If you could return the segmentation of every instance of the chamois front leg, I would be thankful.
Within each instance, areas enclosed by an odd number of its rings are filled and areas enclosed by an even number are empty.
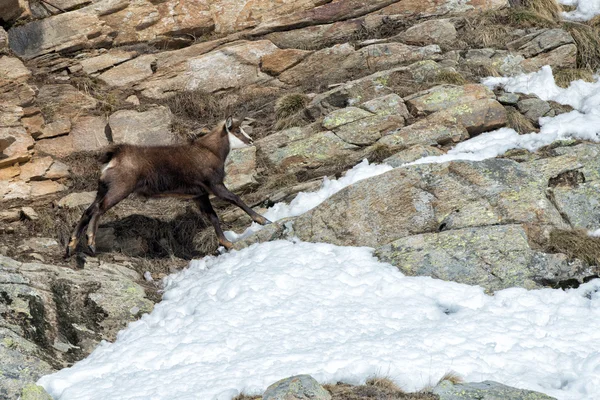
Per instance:
[[[208,218],[214,229],[216,233],[219,243],[227,249],[229,250],[233,248],[233,244],[226,238],[220,225],[218,217],[211,204],[207,193],[194,199],[203,215]]]
[[[245,204],[238,196],[231,192],[226,188],[224,184],[220,183],[216,184],[211,184],[209,187],[212,192],[216,196],[233,204],[239,207],[251,217],[253,221],[258,223],[262,225],[266,225],[272,223],[269,220],[257,213]]]

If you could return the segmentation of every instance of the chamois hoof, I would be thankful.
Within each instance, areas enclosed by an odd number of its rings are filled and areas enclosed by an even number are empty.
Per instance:
[[[224,247],[229,251],[229,250],[233,249],[233,243],[229,241],[225,240],[221,241],[220,240],[220,244]]]
[[[266,225],[273,223],[264,217],[259,217],[261,218],[256,218],[258,219],[254,221],[258,223],[263,226]]]
[[[88,252],[91,256],[95,256],[96,254],[96,249],[95,245],[91,244],[90,243],[87,247]]]

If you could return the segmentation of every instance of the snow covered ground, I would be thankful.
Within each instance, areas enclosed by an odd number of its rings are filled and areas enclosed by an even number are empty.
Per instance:
[[[559,0],[558,2],[561,4],[571,6],[577,6],[576,10],[562,13],[563,18],[568,20],[579,21],[587,21],[600,14],[600,0]]]
[[[395,267],[376,261],[369,249],[297,242],[280,241],[256,245],[244,250],[192,262],[189,268],[166,279],[164,299],[153,311],[120,333],[115,343],[103,343],[85,360],[38,381],[58,400],[125,399],[230,399],[240,392],[259,393],[276,380],[304,372],[323,382],[344,381],[358,383],[373,375],[389,376],[406,389],[415,390],[436,382],[442,375],[452,369],[469,381],[495,380],[513,386],[541,391],[559,399],[587,400],[600,399],[600,279],[569,291],[509,289],[488,297],[481,288],[422,277],[404,277]],[[575,82],[569,89],[557,88],[548,67],[537,73],[515,78],[495,78],[485,83],[573,105],[576,111],[543,120],[541,134],[519,135],[507,128],[487,133],[462,143],[445,156],[422,159],[417,162],[443,162],[452,159],[481,159],[493,157],[515,147],[533,150],[561,138],[581,138],[597,140],[600,99],[598,83]],[[361,179],[386,172],[391,167],[370,165],[364,161],[339,180],[326,180],[320,191],[301,195],[289,205],[277,205],[265,215],[273,220],[306,212],[342,188]]]
[[[163,301],[152,312],[122,331],[114,344],[104,343],[86,359],[67,369],[41,379],[40,383],[57,399],[120,399],[231,399],[240,391],[259,393],[276,380],[305,372],[322,382],[341,380],[358,383],[373,375],[389,376],[407,390],[418,389],[435,382],[446,372],[452,369],[469,381],[494,380],[514,386],[541,391],[561,399],[597,399],[600,391],[600,279],[573,291],[508,289],[487,297],[481,288],[422,277],[405,277],[395,267],[378,262],[367,248],[338,247],[333,245],[278,241],[253,246],[244,250],[192,262],[190,268],[168,278]]]

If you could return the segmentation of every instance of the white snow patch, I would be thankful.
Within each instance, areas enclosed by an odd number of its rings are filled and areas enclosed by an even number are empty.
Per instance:
[[[523,149],[534,151],[557,140],[568,139],[579,139],[595,141],[600,141],[600,81],[591,83],[580,80],[572,82],[568,88],[562,88],[556,85],[550,66],[545,66],[538,72],[511,77],[485,78],[482,83],[491,88],[502,86],[506,91],[530,94],[534,94],[546,101],[551,100],[571,106],[576,110],[553,117],[545,117],[540,119],[541,132],[520,135],[511,128],[502,128],[495,131],[487,132],[468,140],[460,143],[443,155],[426,157],[404,165],[447,162],[454,160],[469,160],[478,161],[499,156],[512,149]]]
[[[512,386],[540,391],[562,400],[598,399],[600,388],[600,279],[573,290],[543,290],[507,289],[488,297],[481,288],[422,277],[405,277],[395,267],[376,261],[370,249],[298,242],[278,241],[254,245],[241,251],[192,262],[189,268],[168,278],[163,301],[150,313],[120,332],[115,343],[104,342],[87,358],[71,367],[41,378],[38,382],[57,400],[230,399],[241,391],[260,393],[270,384],[282,378],[302,373],[310,374],[321,382],[344,381],[357,384],[376,374],[388,376],[407,390],[415,390],[435,382],[446,372],[454,370],[468,381],[496,380]]]
[[[392,167],[386,164],[371,164],[365,159],[351,169],[345,172],[344,176],[338,179],[329,179],[325,176],[320,190],[313,192],[300,192],[289,204],[282,202],[276,204],[267,210],[263,215],[268,219],[273,222],[284,218],[298,216],[314,208],[339,191],[359,181],[385,173],[393,169]],[[238,234],[232,231],[226,231],[225,235],[227,239],[233,242],[244,238],[262,229],[261,225],[254,223],[242,233]]]
[[[600,229],[596,229],[598,230],[590,231],[589,230],[588,235],[592,237],[600,237]]]
[[[558,0],[561,5],[576,6],[576,10],[568,12],[563,12],[562,15],[564,19],[576,21],[587,21],[600,14],[600,0]]]

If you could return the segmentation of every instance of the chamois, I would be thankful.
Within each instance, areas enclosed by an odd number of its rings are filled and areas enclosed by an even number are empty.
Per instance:
[[[188,144],[178,144],[162,146],[142,146],[126,144],[111,145],[104,153],[101,160],[104,164],[99,180],[96,198],[83,214],[72,234],[66,249],[65,257],[69,257],[75,252],[79,238],[87,226],[87,249],[91,254],[95,254],[95,240],[100,216],[131,194],[135,193],[148,197],[175,197],[194,200],[203,214],[208,218],[214,228],[220,244],[229,250],[234,245],[226,239],[220,225],[219,220],[209,200],[209,192],[241,208],[256,222],[263,225],[270,223],[267,219],[248,207],[239,197],[228,190],[223,182],[225,176],[224,165],[230,149],[241,148],[252,144],[252,140],[241,127],[241,121],[228,117],[225,121],[220,123],[208,134]]]

